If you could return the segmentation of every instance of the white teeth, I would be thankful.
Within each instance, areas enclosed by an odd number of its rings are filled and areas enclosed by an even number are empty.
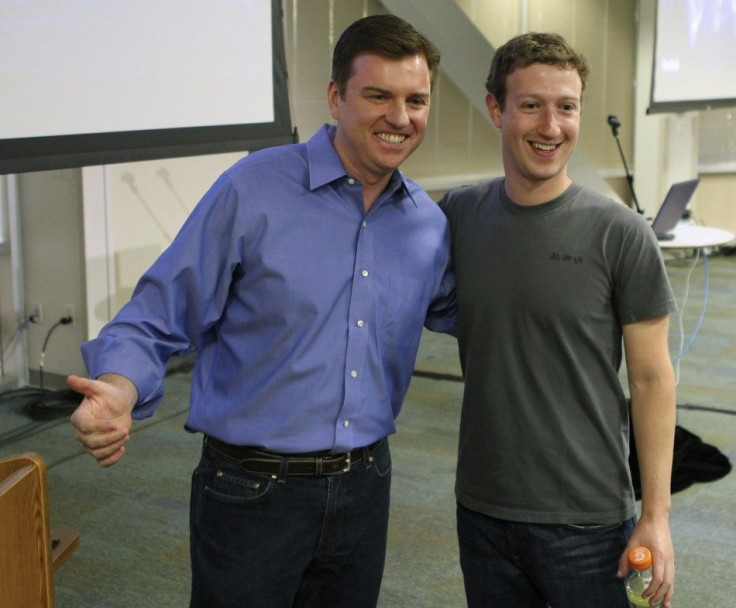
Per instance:
[[[536,148],[543,151],[550,151],[554,150],[556,146],[551,144],[547,144],[533,143],[532,145]]]
[[[401,143],[406,137],[402,135],[391,134],[387,133],[379,133],[378,136],[380,139],[389,143]]]

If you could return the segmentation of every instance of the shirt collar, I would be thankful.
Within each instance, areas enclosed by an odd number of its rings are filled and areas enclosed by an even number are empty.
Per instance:
[[[306,143],[309,171],[310,189],[314,190],[334,181],[348,176],[343,164],[338,155],[332,143],[336,132],[336,126],[331,124],[324,124]],[[405,176],[400,170],[396,170],[392,176],[385,192],[395,194],[400,188],[416,207],[417,205]]]

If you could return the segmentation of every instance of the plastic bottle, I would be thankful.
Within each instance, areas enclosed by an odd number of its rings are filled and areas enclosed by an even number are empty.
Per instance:
[[[643,606],[650,606],[651,597],[643,598],[642,594],[648,587],[652,579],[652,556],[650,550],[646,547],[640,546],[632,549],[628,555],[628,562],[630,567],[630,571],[625,581],[626,591],[630,608],[635,608]],[[661,602],[659,602],[651,606],[661,606]]]

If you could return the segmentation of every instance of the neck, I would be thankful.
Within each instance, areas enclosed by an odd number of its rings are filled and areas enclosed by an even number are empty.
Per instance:
[[[572,181],[566,174],[553,180],[533,180],[509,179],[507,175],[505,182],[505,190],[509,197],[516,203],[520,205],[539,205],[550,201],[556,198],[566,191]]]

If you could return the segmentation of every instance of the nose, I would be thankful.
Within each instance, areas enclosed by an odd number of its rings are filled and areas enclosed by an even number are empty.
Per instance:
[[[559,119],[554,109],[548,108],[541,112],[538,127],[538,131],[542,134],[548,137],[554,137],[560,133],[560,126]]]
[[[401,127],[408,125],[410,121],[406,103],[400,100],[394,100],[390,105],[386,113],[386,119],[392,126]]]

